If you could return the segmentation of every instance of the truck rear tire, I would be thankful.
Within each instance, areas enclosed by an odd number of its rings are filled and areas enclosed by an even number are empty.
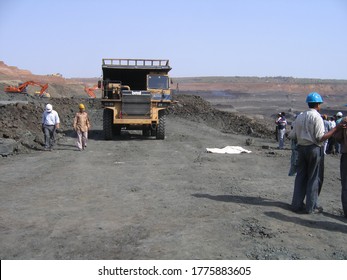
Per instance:
[[[113,117],[113,111],[108,109],[104,109],[103,114],[103,125],[104,139],[106,140],[110,140],[112,139]]]
[[[162,110],[158,112],[159,118],[157,129],[156,139],[160,139],[161,140],[165,139],[165,112],[166,111]]]

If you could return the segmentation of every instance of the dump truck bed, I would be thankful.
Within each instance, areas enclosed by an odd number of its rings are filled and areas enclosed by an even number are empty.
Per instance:
[[[133,90],[142,90],[146,89],[146,76],[151,73],[166,74],[172,69],[169,65],[169,60],[147,59],[103,59],[102,62],[103,79],[113,81],[121,81],[123,85],[128,85]]]
[[[159,70],[167,72],[168,72],[172,69],[169,65],[169,60],[149,59],[108,59],[106,58],[102,60],[103,64],[102,63],[102,68],[123,69],[138,69]]]

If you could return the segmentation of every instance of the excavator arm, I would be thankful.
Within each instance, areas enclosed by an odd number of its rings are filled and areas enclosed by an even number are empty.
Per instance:
[[[41,97],[45,94],[48,87],[48,84],[40,85],[42,84],[39,85],[41,88],[39,96]]]
[[[5,92],[14,93],[20,93],[24,92],[27,86],[32,84],[35,82],[31,81],[28,81],[24,83],[19,85],[18,87],[14,86],[9,86],[5,87]]]
[[[43,85],[37,82],[33,81],[28,81],[22,84],[17,87],[13,86],[9,86],[5,87],[5,92],[14,93],[23,93],[29,84],[30,85],[37,86],[41,87],[40,93],[39,95],[40,97],[44,95],[45,92],[48,87],[48,84],[45,84]]]

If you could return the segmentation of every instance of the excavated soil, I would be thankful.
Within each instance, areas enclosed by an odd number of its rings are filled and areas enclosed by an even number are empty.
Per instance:
[[[52,98],[50,99],[33,97],[30,95],[6,94],[7,98],[0,99],[0,138],[13,139],[17,141],[18,145],[16,152],[19,153],[29,153],[36,150],[42,150],[43,144],[43,135],[41,129],[41,122],[42,114],[47,103],[53,104],[54,108],[59,114],[62,129],[58,130],[57,139],[62,138],[65,132],[71,131],[73,119],[75,115],[79,103],[84,103],[90,111],[91,121],[95,124],[102,124],[102,114],[100,101],[83,98]]]
[[[88,109],[92,123],[97,126],[102,126],[102,108],[99,99],[73,98],[53,98],[49,99],[32,97],[31,95],[21,95],[18,99],[18,94],[7,94],[7,99],[3,98],[2,105],[0,99],[0,138],[8,138],[16,140],[19,143],[17,152],[22,153],[42,149],[43,143],[43,137],[40,126],[42,113],[44,111],[45,105],[49,102],[53,104],[55,109],[60,115],[62,129],[58,132],[58,138],[63,137],[65,132],[70,132],[78,103],[84,103]],[[255,118],[233,113],[226,112],[213,108],[210,104],[200,97],[195,95],[177,95],[175,99],[177,103],[170,108],[167,113],[171,115],[176,116],[196,122],[200,122],[217,129],[225,133],[239,134],[262,138],[271,138],[273,135],[273,128],[261,122]]]

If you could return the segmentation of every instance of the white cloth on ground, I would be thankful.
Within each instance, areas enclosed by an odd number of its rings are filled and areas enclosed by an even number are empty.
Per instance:
[[[247,153],[251,153],[251,151],[245,149],[239,146],[227,146],[221,149],[219,148],[206,148],[207,152],[211,153],[228,154],[234,154]]]

